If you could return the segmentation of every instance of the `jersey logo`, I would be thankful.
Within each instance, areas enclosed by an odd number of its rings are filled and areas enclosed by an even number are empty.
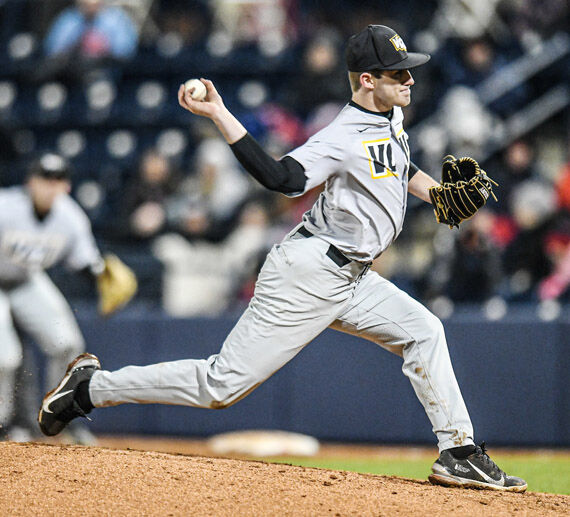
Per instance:
[[[404,42],[401,37],[397,34],[390,38],[390,42],[393,44],[394,48],[398,51],[407,51],[407,48]]]
[[[52,266],[56,262],[63,252],[66,246],[67,240],[63,235],[55,234],[46,235],[42,234],[36,234],[32,231],[18,230],[7,230],[0,238],[0,256],[13,264],[26,268],[39,268],[46,269]]]
[[[390,177],[398,177],[396,170],[396,165],[393,158],[393,150],[389,138],[362,142],[368,158],[372,179],[378,179]]]

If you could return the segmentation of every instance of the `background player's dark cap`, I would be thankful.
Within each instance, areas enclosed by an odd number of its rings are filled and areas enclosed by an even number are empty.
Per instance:
[[[46,153],[42,155],[31,164],[28,175],[31,176],[39,176],[47,179],[66,180],[71,180],[71,169],[67,160],[63,157],[54,153]]]
[[[396,70],[413,68],[426,63],[430,58],[429,54],[407,52],[407,48],[402,39],[393,29],[382,25],[369,25],[367,28],[349,38],[346,55],[348,70],[352,72],[363,72],[377,70]]]

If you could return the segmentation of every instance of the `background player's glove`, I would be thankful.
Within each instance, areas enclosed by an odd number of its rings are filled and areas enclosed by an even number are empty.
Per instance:
[[[115,255],[109,254],[104,257],[104,271],[97,278],[97,288],[99,296],[99,312],[103,315],[108,315],[116,311],[121,308],[129,302],[137,291],[137,282],[136,277],[132,270],[126,265]]]
[[[471,217],[485,204],[491,195],[496,201],[497,199],[492,189],[497,183],[490,179],[473,158],[465,157],[457,159],[451,155],[447,155],[444,159],[442,170],[442,178],[441,185],[429,188],[429,194],[438,223],[447,224],[452,228],[458,227],[460,222]]]

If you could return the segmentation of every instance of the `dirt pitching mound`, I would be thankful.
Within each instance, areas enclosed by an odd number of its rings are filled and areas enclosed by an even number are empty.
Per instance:
[[[570,514],[570,496],[535,493],[515,494],[437,487],[423,481],[242,460],[180,455],[152,452],[32,443],[21,444],[5,442],[0,444],[0,515],[20,516],[41,515],[73,516],[105,515],[122,516],[191,515],[236,516],[291,515],[370,516],[456,514],[465,516],[566,515]]]

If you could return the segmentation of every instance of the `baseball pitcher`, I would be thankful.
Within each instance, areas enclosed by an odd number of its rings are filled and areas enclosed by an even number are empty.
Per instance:
[[[163,403],[222,409],[242,399],[291,359],[327,326],[368,339],[403,358],[403,372],[409,379],[432,424],[441,454],[434,464],[430,481],[440,484],[522,492],[528,487],[523,479],[507,475],[487,456],[484,446],[475,446],[471,421],[453,371],[442,322],[417,301],[369,268],[371,261],[388,248],[402,230],[408,192],[433,204],[437,221],[454,227],[475,213],[487,200],[494,186],[474,160],[446,157],[442,185],[410,162],[410,151],[401,108],[409,104],[414,83],[410,70],[429,61],[428,54],[408,53],[401,37],[389,27],[372,24],[349,39],[346,57],[353,97],[329,125],[280,160],[272,159],[227,109],[211,81],[202,80],[208,93],[202,102],[193,98],[193,88],[179,87],[179,105],[193,113],[212,119],[245,169],[266,187],[294,197],[324,183],[324,192],[283,241],[272,248],[260,272],[253,299],[225,341],[219,353],[202,360],[182,360],[141,367],[129,366],[114,372],[101,370],[98,358],[88,353],[73,360],[61,382],[45,397],[38,418],[41,430],[50,436],[59,433],[74,417],[83,416],[93,409],[127,403]]]
[[[15,374],[22,360],[21,344],[15,327],[29,335],[38,345],[47,358],[47,381],[51,386],[58,380],[61,370],[71,359],[84,350],[85,343],[71,309],[61,293],[44,271],[62,260],[72,270],[86,272],[95,278],[100,289],[100,308],[102,313],[110,313],[133,296],[136,283],[130,270],[131,284],[124,292],[127,296],[116,304],[117,285],[109,286],[109,258],[103,258],[96,245],[87,216],[75,201],[68,195],[70,190],[70,169],[65,159],[58,155],[47,152],[31,165],[25,185],[0,190],[0,425],[4,428],[9,424],[13,409]],[[111,257],[111,262],[119,259]]]

